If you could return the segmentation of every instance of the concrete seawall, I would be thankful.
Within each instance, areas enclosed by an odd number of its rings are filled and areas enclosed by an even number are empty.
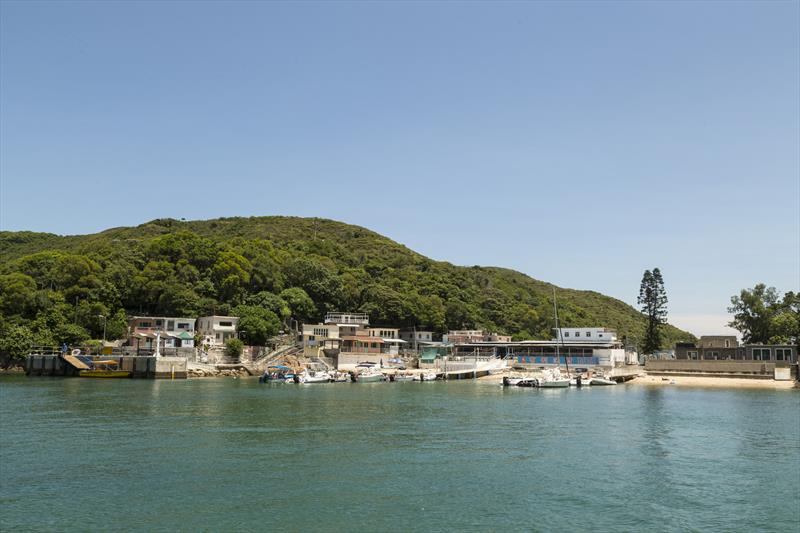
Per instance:
[[[117,360],[119,370],[131,371],[131,378],[160,379],[185,379],[187,375],[187,359],[182,357],[128,356],[95,356],[94,360]],[[28,376],[79,376],[79,370],[67,362],[59,355],[42,355],[32,354],[27,357],[25,369]]]
[[[645,366],[646,373],[653,375],[698,375],[763,379],[776,379],[776,367],[779,371],[778,375],[785,376],[787,368],[792,379],[797,377],[796,366],[788,362],[760,361],[704,360],[647,360]]]

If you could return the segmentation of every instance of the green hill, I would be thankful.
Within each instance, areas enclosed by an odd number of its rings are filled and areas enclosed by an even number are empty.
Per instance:
[[[412,326],[439,331],[479,328],[510,334],[517,338],[550,338],[552,325],[552,285],[511,270],[495,267],[462,267],[429,259],[370,230],[326,219],[287,217],[250,217],[199,221],[155,220],[136,227],[113,228],[93,235],[69,236],[29,232],[0,232],[0,311],[8,328],[18,328],[13,333],[28,342],[59,343],[101,337],[104,321],[109,338],[125,334],[125,314],[155,314],[178,316],[233,313],[253,314],[254,331],[268,323],[268,334],[290,317],[303,321],[319,320],[328,310],[366,311],[374,324]],[[645,322],[640,312],[623,302],[595,292],[558,288],[560,314],[563,326],[606,326],[641,340]],[[664,330],[664,345],[693,336],[669,325]],[[631,280],[632,291],[640,280]]]

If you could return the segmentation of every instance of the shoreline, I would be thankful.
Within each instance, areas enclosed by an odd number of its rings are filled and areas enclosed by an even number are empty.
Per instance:
[[[646,375],[637,377],[627,382],[633,384],[654,387],[662,386],[683,387],[712,388],[762,389],[767,390],[789,390],[798,388],[800,385],[796,380],[778,381],[770,379],[739,378],[704,376],[657,376]]]

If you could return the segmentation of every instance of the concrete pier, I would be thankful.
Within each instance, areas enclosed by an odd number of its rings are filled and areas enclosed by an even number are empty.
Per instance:
[[[187,375],[187,359],[182,357],[128,356],[92,356],[92,360],[117,360],[119,370],[131,371],[131,378],[160,379],[185,379]],[[70,356],[66,358],[59,355],[43,354],[30,354],[26,360],[26,375],[31,376],[60,376],[77,377],[81,368],[67,360]]]

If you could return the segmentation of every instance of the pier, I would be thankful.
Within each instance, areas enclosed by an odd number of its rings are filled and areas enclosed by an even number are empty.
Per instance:
[[[102,360],[106,361],[111,360],[116,361],[120,370],[131,371],[131,378],[158,379],[185,379],[187,375],[187,358],[179,357],[132,356],[84,356],[80,358],[70,354],[30,354],[26,360],[25,371],[27,376],[55,376],[78,377],[81,370],[88,370],[90,366],[87,361]]]

